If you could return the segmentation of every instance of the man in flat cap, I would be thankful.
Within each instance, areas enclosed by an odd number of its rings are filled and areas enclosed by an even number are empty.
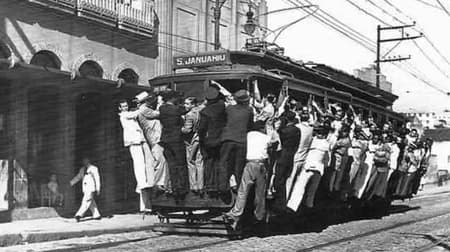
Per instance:
[[[246,162],[246,154],[247,134],[252,128],[254,120],[253,119],[253,111],[249,105],[250,96],[246,90],[239,90],[234,95],[234,99],[237,104],[228,106],[226,109],[226,123],[222,135],[222,147],[220,153],[221,153],[220,166],[227,171],[227,176],[220,179],[219,191],[227,191],[230,185],[229,180],[233,174],[238,187],[241,180],[242,172]]]
[[[226,123],[225,105],[224,101],[220,95],[219,90],[213,87],[207,87],[205,98],[207,101],[206,106],[200,112],[200,116],[198,130],[199,142],[200,148],[204,163],[204,186],[206,191],[213,192],[218,191],[219,178],[227,175],[221,175],[221,170],[219,166],[221,143],[221,139],[222,131]]]

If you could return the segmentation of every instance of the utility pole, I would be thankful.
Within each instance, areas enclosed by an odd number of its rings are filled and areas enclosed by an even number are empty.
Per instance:
[[[376,62],[375,60],[376,66],[376,87],[380,89],[380,80],[381,70],[380,63],[387,62],[401,61],[411,59],[411,56],[405,57],[400,56],[391,58],[392,57],[385,58],[393,49],[399,45],[401,41],[415,39],[422,37],[423,36],[422,32],[421,34],[416,36],[409,36],[409,34],[405,32],[405,28],[407,28],[415,26],[415,22],[411,25],[393,26],[385,27],[377,26],[377,41]],[[381,39],[381,32],[385,30],[401,30],[401,37],[385,39]],[[380,54],[381,48],[381,43],[387,43],[390,42],[399,42],[391,48],[382,58]]]
[[[227,0],[215,0],[215,7],[213,7],[214,13],[214,48],[215,50],[219,50],[221,48],[220,37],[220,25],[221,13],[221,9],[226,1]]]

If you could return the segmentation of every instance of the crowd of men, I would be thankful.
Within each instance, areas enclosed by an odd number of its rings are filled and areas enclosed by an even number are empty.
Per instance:
[[[250,188],[255,187],[254,203],[256,220],[262,221],[266,215],[266,199],[273,199],[272,210],[276,213],[297,212],[301,205],[310,208],[314,206],[316,191],[323,187],[331,198],[338,200],[362,199],[367,200],[389,197],[406,198],[416,193],[420,186],[421,177],[425,174],[431,151],[432,141],[421,139],[415,129],[400,128],[395,130],[388,121],[380,128],[371,117],[365,118],[350,106],[346,109],[336,103],[321,107],[311,97],[303,106],[293,98],[267,94],[263,99],[257,95],[252,98],[247,90],[240,90],[232,95],[219,84],[208,87],[205,93],[205,100],[200,102],[194,97],[185,97],[183,105],[176,93],[170,92],[158,96],[141,93],[136,97],[137,109],[131,112],[126,100],[119,102],[120,118],[124,132],[124,145],[129,148],[133,161],[137,185],[137,192],[141,194],[141,211],[151,211],[150,190],[159,190],[180,198],[189,193],[222,196],[237,193],[233,208],[225,214],[226,218],[237,224],[247,203]]]

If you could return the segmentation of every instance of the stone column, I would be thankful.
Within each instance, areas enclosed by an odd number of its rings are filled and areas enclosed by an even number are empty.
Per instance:
[[[159,19],[160,24],[157,31],[158,33],[158,45],[159,55],[156,60],[155,69],[155,76],[171,73],[173,52],[171,48],[173,45],[173,36],[169,35],[173,33],[173,0],[155,0],[155,9]]]

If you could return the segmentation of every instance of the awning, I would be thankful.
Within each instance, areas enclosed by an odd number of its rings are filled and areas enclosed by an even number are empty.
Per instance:
[[[11,68],[11,62],[7,59],[0,59],[0,80],[12,81],[17,82],[22,82],[34,87],[43,86],[58,86],[59,88],[76,89],[86,89],[92,91],[96,90],[109,91],[117,90],[127,92],[138,91],[151,91],[151,88],[146,86],[130,85],[124,84],[119,87],[118,82],[101,78],[91,77],[81,77],[77,76],[73,79],[71,79],[71,72],[50,68],[28,64],[21,62],[16,63]]]

